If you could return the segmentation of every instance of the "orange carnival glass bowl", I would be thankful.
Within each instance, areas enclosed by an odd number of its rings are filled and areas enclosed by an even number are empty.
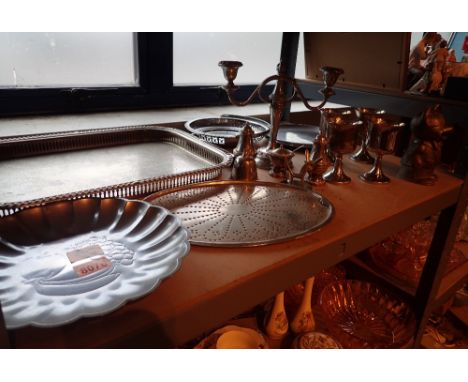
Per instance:
[[[414,335],[416,327],[415,316],[408,304],[398,300],[373,283],[355,280],[341,280],[330,284],[323,289],[319,302],[324,314],[324,318],[329,330],[345,348],[399,348],[409,346]]]

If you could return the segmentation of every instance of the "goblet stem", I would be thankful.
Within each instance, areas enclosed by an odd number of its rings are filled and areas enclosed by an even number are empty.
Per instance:
[[[383,154],[379,152],[377,155],[376,160],[374,165],[370,171],[360,175],[360,178],[365,181],[371,183],[382,184],[389,183],[390,179],[386,176],[384,174],[382,168],[382,158]]]
[[[374,171],[376,175],[376,176],[380,178],[384,176],[383,174],[382,165],[382,155],[380,152],[377,156],[374,167]]]
[[[351,178],[344,173],[342,159],[342,154],[338,153],[335,154],[335,159],[333,169],[327,172],[323,177],[326,181],[330,183],[343,184],[349,183],[351,182]]]

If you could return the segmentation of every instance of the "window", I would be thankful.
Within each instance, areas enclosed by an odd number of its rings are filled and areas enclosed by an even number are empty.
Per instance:
[[[0,33],[0,56],[4,58],[0,62],[0,88],[42,88],[136,86],[138,82],[137,61],[136,57],[137,49],[136,36],[132,33]]]
[[[201,85],[220,85],[225,83],[221,70],[216,65],[221,60],[233,60],[243,62],[243,66],[240,70],[236,81],[237,85],[248,85],[259,84],[267,77],[275,73],[275,69],[280,57],[282,38],[282,32],[253,33],[173,33],[173,80],[174,86]],[[305,78],[305,65],[299,65],[296,69],[296,76]],[[304,48],[298,50],[301,54],[297,62],[304,62],[303,56]]]
[[[0,67],[0,115],[10,115],[54,112],[59,113],[117,109],[148,108],[197,105],[228,104],[227,98],[218,85],[225,82],[217,62],[223,59],[230,59],[234,56],[246,64],[239,73],[239,84],[243,84],[238,96],[242,98],[251,92],[257,84],[267,76],[275,73],[276,64],[280,57],[282,33],[72,33],[0,33],[0,52],[3,58]],[[250,41],[250,53],[244,49],[246,39]],[[212,50],[208,53],[206,41]],[[205,50],[201,53],[203,43]]]

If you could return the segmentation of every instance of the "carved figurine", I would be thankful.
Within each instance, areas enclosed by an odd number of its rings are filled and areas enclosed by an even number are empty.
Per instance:
[[[315,321],[311,306],[312,294],[315,277],[309,277],[305,282],[304,293],[302,301],[292,321],[290,326],[292,331],[296,334],[309,332],[315,330]]]
[[[418,88],[419,86],[417,84],[422,78],[426,71],[423,65],[424,60],[427,60],[429,48],[432,48],[437,42],[438,38],[436,32],[426,32],[423,37],[411,51],[410,53],[408,65],[408,85],[410,89]]]
[[[289,326],[284,303],[284,291],[277,294],[275,298],[274,304],[265,328],[265,332],[269,338],[275,340],[279,340],[286,336]]]
[[[450,49],[449,52],[448,60],[446,60],[450,63],[456,63],[457,61],[455,49]]]
[[[429,58],[429,62],[431,68],[429,85],[427,91],[428,94],[438,93],[440,96],[440,92],[443,86],[444,80],[446,76],[446,64],[448,60],[449,56],[449,52],[447,47],[447,43],[444,39],[440,43],[438,48],[436,48]]]
[[[412,119],[411,124],[412,133],[410,143],[408,148],[401,160],[401,165],[398,175],[411,181],[425,185],[433,185],[437,178],[434,172],[436,166],[440,163],[442,147],[442,138],[444,134],[451,132],[454,129],[446,126],[445,118],[440,110],[440,105],[436,105],[429,108],[424,112]]]
[[[241,132],[238,144],[235,149],[234,152],[236,156],[234,160],[231,177],[237,180],[243,180],[252,181],[257,179],[257,170],[255,160],[255,155],[256,153],[253,140],[254,133],[249,123],[246,123]]]

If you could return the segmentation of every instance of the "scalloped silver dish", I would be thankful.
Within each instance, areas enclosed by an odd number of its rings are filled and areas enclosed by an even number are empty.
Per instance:
[[[192,244],[221,247],[240,246],[257,246],[275,243],[299,237],[317,229],[328,222],[333,216],[333,206],[327,199],[310,190],[278,183],[233,181],[214,181],[161,192],[148,196],[145,200],[164,207],[180,217],[183,223],[190,231]]]
[[[182,258],[190,252],[189,233],[178,218],[163,208],[139,200],[86,198],[77,200],[57,202],[39,207],[30,208],[0,219],[0,299],[6,326],[10,330],[28,325],[51,327],[66,324],[83,317],[103,315],[112,311],[126,303],[151,292],[162,280],[178,270]]]

